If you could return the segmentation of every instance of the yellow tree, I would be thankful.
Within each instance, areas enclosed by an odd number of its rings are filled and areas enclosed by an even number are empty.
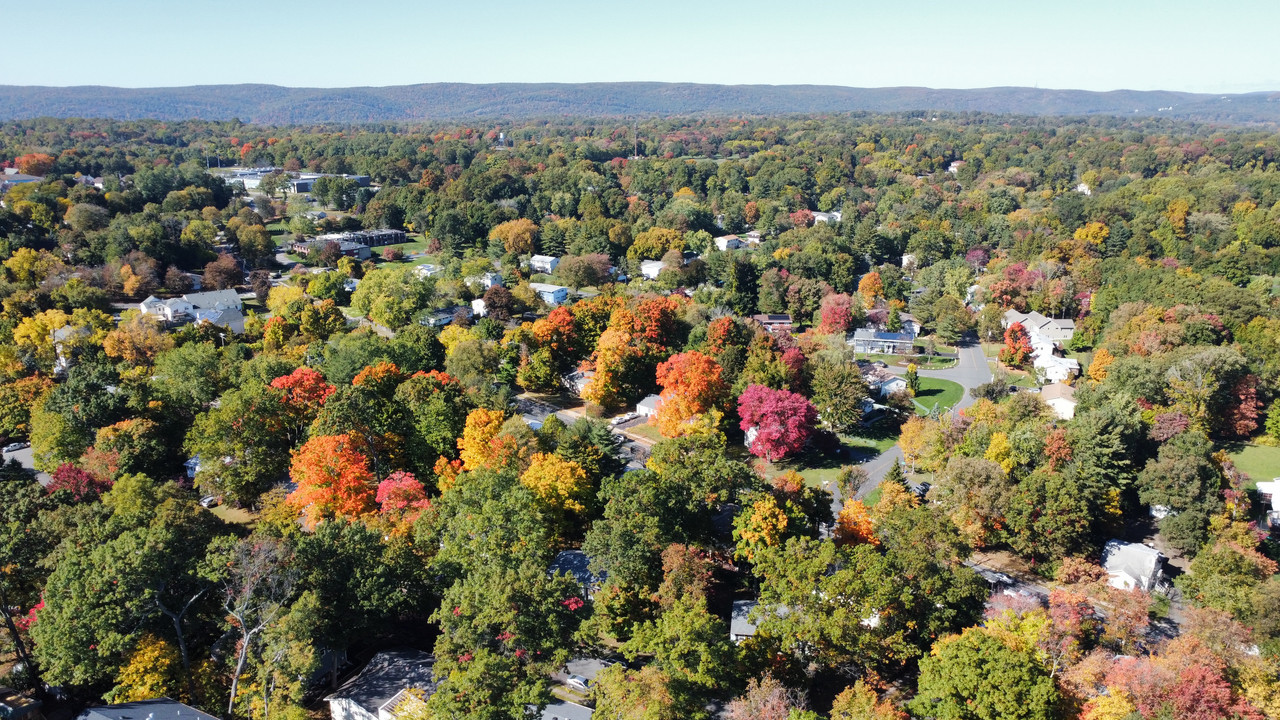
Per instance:
[[[736,556],[752,560],[756,552],[765,548],[777,546],[784,536],[788,525],[788,517],[773,494],[765,494],[744,510],[735,518],[733,535],[737,545]]]
[[[519,255],[532,253],[539,228],[532,220],[525,218],[521,218],[505,222],[494,227],[490,233],[490,239],[502,242],[506,252]]]
[[[122,323],[115,329],[107,333],[103,341],[103,349],[108,356],[119,359],[132,366],[139,367],[149,366],[158,354],[173,347],[173,338],[162,331],[150,316],[138,314]]]
[[[883,283],[879,273],[873,271],[863,275],[859,281],[858,288],[858,293],[862,298],[865,307],[870,308],[874,307],[878,299],[883,296]]]
[[[859,500],[848,500],[844,504],[837,518],[834,533],[834,540],[839,545],[853,545],[865,543],[879,544],[879,540],[874,534],[871,517],[865,504]]]
[[[1115,357],[1110,351],[1105,348],[1101,348],[1094,355],[1088,367],[1088,376],[1091,381],[1095,383],[1100,383],[1106,380],[1109,370],[1110,365],[1114,362]]]
[[[463,436],[457,442],[464,470],[474,470],[484,466],[493,456],[495,451],[494,442],[504,422],[504,415],[501,411],[478,408],[469,413],[465,422]]]
[[[1108,226],[1101,222],[1090,222],[1077,229],[1074,234],[1074,238],[1079,241],[1087,243],[1092,246],[1096,247],[1101,245],[1106,241],[1110,234]]]
[[[586,508],[584,503],[592,494],[592,483],[584,470],[576,463],[549,453],[536,453],[531,456],[529,468],[520,476],[520,482],[530,489],[547,510],[556,518],[561,518],[571,513],[583,513]]]
[[[127,658],[117,677],[115,687],[106,697],[111,703],[122,703],[183,694],[182,663],[181,656],[177,648],[167,641],[147,632],[138,642]]]
[[[998,431],[991,435],[987,450],[984,455],[985,459],[998,463],[1006,474],[1011,471],[1016,464],[1016,460],[1013,455],[1013,448],[1006,433]]]
[[[927,451],[938,446],[941,439],[937,424],[927,419],[917,416],[913,416],[902,426],[899,444],[904,456],[905,463],[914,470],[924,457]]]

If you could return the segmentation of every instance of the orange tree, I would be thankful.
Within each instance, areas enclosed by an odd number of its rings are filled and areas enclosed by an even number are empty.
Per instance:
[[[466,419],[462,438],[457,441],[461,459],[465,470],[473,470],[484,466],[491,458],[495,452],[494,440],[502,427],[504,415],[501,411],[478,408],[469,413]]]
[[[721,368],[713,359],[696,350],[674,355],[657,366],[657,382],[663,389],[661,394],[662,402],[653,420],[665,437],[674,437],[681,434],[690,427],[691,421],[722,404],[728,392],[728,388],[721,376]]]
[[[351,435],[313,437],[294,453],[290,470],[291,476],[297,487],[288,497],[288,502],[303,512],[308,527],[313,527],[327,517],[356,517],[374,509],[374,478],[366,456],[354,449],[357,443]]]

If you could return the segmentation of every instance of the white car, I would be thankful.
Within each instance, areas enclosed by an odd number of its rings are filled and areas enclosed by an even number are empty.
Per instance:
[[[20,441],[8,444],[3,449],[3,453],[9,453],[28,448],[30,443]]]
[[[590,686],[590,681],[586,678],[580,675],[569,675],[566,682],[569,686],[584,690],[588,690]]]
[[[221,504],[221,498],[211,495],[203,497],[200,501],[200,505],[206,509],[215,507]]]

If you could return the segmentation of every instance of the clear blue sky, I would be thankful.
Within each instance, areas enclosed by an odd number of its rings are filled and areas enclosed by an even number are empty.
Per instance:
[[[831,84],[867,87],[906,85],[956,88],[1013,85],[1100,90],[1159,89],[1217,92],[1280,90],[1280,45],[1273,37],[1280,20],[1280,0],[1079,0],[1075,2],[952,0],[796,0],[777,2],[713,0],[591,0],[462,1],[322,0],[145,0],[29,2],[7,0],[0,7],[10,51],[0,71],[0,84],[154,86],[252,82],[323,87],[441,82],[567,82],[644,80],[742,84]]]

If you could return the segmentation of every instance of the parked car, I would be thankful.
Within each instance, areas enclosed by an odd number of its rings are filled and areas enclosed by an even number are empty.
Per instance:
[[[567,681],[566,681],[568,685],[585,691],[589,689],[590,681],[586,678],[580,675],[569,675]]]
[[[200,501],[200,505],[205,508],[212,508],[221,504],[221,498],[216,496],[211,495],[203,497]]]
[[[4,446],[3,451],[5,453],[9,453],[28,448],[31,445],[27,442],[23,442],[14,442]]]
[[[613,418],[610,422],[611,425],[619,425],[629,421],[637,417],[636,413],[632,412],[628,412]]]

